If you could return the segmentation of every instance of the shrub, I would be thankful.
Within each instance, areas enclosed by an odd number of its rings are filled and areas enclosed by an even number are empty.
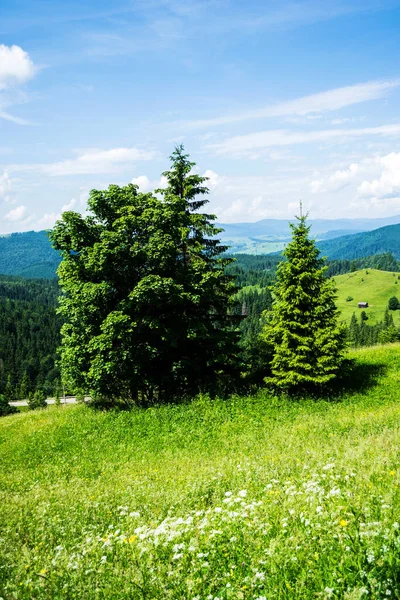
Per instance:
[[[43,390],[39,388],[35,392],[33,396],[31,396],[28,400],[28,407],[32,410],[38,409],[41,408],[47,408],[46,397]]]

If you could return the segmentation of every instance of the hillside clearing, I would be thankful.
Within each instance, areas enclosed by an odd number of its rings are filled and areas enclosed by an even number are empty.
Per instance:
[[[361,311],[357,306],[358,302],[369,302],[369,307],[365,310],[368,317],[368,324],[374,324],[383,320],[385,311],[387,307],[390,297],[396,296],[400,299],[400,273],[383,271],[372,269],[365,269],[333,277],[337,287],[337,299],[336,303],[341,313],[344,320],[349,323],[354,312],[359,319]],[[400,310],[396,311],[391,311],[396,326],[400,327]],[[353,297],[352,301],[345,301],[349,297]]]
[[[312,401],[292,402],[262,393],[254,397],[212,402],[204,397],[190,404],[119,413],[96,412],[84,406],[53,407],[3,418],[0,422],[1,489],[0,596],[8,599],[121,598],[172,599],[249,599],[374,598],[399,597],[400,539],[399,449],[400,435],[400,345],[355,351],[358,366],[353,381],[356,390],[345,393],[340,402]]]

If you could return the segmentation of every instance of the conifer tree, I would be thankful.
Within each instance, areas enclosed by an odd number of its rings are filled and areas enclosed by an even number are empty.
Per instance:
[[[307,217],[301,213],[297,224],[291,224],[292,240],[287,246],[284,252],[286,259],[278,266],[276,283],[274,289],[275,300],[272,310],[271,317],[264,330],[263,337],[274,347],[274,354],[271,363],[271,376],[265,380],[284,391],[291,392],[319,388],[336,377],[344,358],[345,340],[345,326],[338,324],[338,311],[335,305],[335,290],[333,280],[326,278],[324,260],[320,258],[315,242],[309,235],[310,228],[306,223]]]
[[[172,167],[161,175],[167,180],[167,188],[155,190],[162,195],[165,203],[174,216],[174,228],[171,232],[175,239],[176,257],[173,279],[181,288],[182,292],[179,310],[179,327],[175,328],[178,338],[168,352],[164,382],[170,381],[173,389],[182,389],[182,393],[196,393],[202,390],[212,392],[223,392],[225,387],[231,385],[238,374],[238,334],[235,330],[236,317],[230,314],[230,303],[236,290],[232,276],[226,274],[226,268],[234,259],[221,256],[228,248],[220,243],[217,235],[222,231],[214,225],[215,215],[204,213],[200,211],[209,200],[205,197],[209,192],[206,183],[208,179],[193,172],[196,163],[190,161],[182,145],[178,145],[170,157]],[[171,358],[174,366],[171,370]]]
[[[15,407],[10,405],[8,400],[6,396],[2,394],[0,394],[0,416],[6,416],[10,414],[14,414],[14,413],[18,412],[16,408]]]

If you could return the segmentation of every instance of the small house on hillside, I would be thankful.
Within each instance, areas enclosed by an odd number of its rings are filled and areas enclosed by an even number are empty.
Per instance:
[[[358,302],[358,308],[363,308],[361,309],[368,308],[368,302]]]

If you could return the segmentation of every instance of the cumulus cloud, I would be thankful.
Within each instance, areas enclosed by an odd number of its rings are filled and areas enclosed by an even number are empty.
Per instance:
[[[387,95],[390,90],[400,85],[400,80],[390,80],[386,81],[373,81],[334,89],[306,96],[289,101],[279,103],[250,111],[233,114],[215,118],[192,121],[183,123],[186,127],[193,128],[210,127],[258,119],[278,117],[303,116],[339,110],[352,105],[381,98]]]
[[[4,110],[13,105],[23,102],[27,100],[18,88],[33,78],[39,69],[33,62],[28,53],[18,46],[7,46],[0,43],[0,118],[17,124],[24,125],[30,123],[22,118],[15,116]]]
[[[72,198],[70,202],[62,206],[61,212],[72,211],[76,207],[77,203],[76,199],[74,198]]]
[[[225,178],[220,176],[215,172],[211,170],[206,170],[203,175],[204,178],[205,176],[208,180],[205,184],[211,191],[214,190],[225,181]]]
[[[3,171],[5,172],[0,176],[0,200],[3,200],[7,202],[11,201],[12,185],[12,181],[7,171]]]
[[[0,47],[0,90],[5,90],[25,83],[34,77],[38,69],[30,58],[28,53],[18,46],[14,45],[10,47],[2,44]]]
[[[16,223],[24,221],[27,217],[27,209],[25,205],[20,205],[14,209],[10,210],[4,217],[5,220]]]
[[[378,163],[382,172],[379,177],[370,181],[366,180],[361,183],[358,188],[358,194],[362,197],[391,198],[400,197],[400,153],[393,152],[378,159]]]
[[[167,178],[163,176],[159,179],[154,180],[150,180],[146,175],[141,175],[130,180],[132,184],[138,185],[140,191],[144,193],[152,191],[159,188],[163,188],[167,186]]]
[[[55,212],[51,213],[45,213],[37,222],[40,229],[52,229],[55,223],[61,216],[59,213],[53,213]]]
[[[357,163],[352,163],[346,170],[338,170],[327,179],[320,179],[311,181],[310,186],[313,194],[329,191],[337,191],[341,190],[350,184],[360,172],[362,169],[361,165]]]

